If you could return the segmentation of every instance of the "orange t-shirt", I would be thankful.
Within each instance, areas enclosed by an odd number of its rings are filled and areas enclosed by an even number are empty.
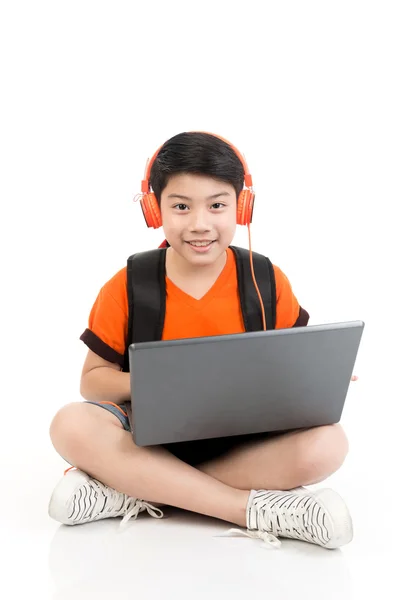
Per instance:
[[[166,301],[165,318],[162,339],[166,340],[240,333],[245,332],[239,296],[235,256],[232,250],[228,248],[226,265],[214,284],[204,296],[198,300],[184,292],[166,276]],[[101,289],[90,313],[88,327],[80,337],[91,350],[106,360],[123,366],[128,326],[127,268],[123,267]],[[279,267],[273,265],[276,285],[276,329],[307,325],[309,317],[308,313],[302,309],[293,293],[289,280]]]

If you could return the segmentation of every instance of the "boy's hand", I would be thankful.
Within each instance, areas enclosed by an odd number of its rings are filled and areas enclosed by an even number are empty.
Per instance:
[[[356,381],[358,380],[358,376],[354,375],[351,377],[351,381]]]

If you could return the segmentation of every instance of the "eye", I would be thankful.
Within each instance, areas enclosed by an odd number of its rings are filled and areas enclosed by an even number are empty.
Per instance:
[[[218,209],[223,207],[226,206],[222,203],[218,202],[212,205],[212,208]]]
[[[173,207],[179,210],[179,211],[183,211],[187,208],[189,207],[185,204],[181,203],[178,204]]]

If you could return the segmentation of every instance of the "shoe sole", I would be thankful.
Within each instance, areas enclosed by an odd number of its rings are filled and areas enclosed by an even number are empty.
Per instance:
[[[324,547],[328,549],[334,549],[347,544],[353,539],[353,530],[352,519],[346,504],[342,498],[338,493],[331,489],[326,488],[321,490],[315,491],[312,495],[325,510],[327,514],[331,516],[331,524],[333,533],[331,539]]]

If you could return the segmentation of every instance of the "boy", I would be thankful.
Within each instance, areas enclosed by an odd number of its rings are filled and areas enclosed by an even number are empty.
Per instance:
[[[261,538],[272,545],[279,545],[279,537],[295,538],[330,548],[340,547],[353,539],[351,518],[343,499],[331,489],[312,492],[301,487],[322,481],[342,465],[348,450],[347,438],[339,424],[280,434],[198,441],[155,447],[138,447],[134,444],[125,408],[130,399],[130,373],[123,372],[128,323],[127,273],[125,267],[103,286],[91,311],[88,329],[80,336],[89,348],[81,376],[81,394],[86,402],[73,403],[61,408],[52,421],[50,433],[54,447],[76,470],[68,470],[54,491],[49,506],[49,516],[63,523],[73,525],[121,515],[124,522],[146,510],[158,519],[164,516],[158,506],[169,505],[221,519],[247,529],[247,535]],[[166,308],[162,339],[171,339],[245,332],[240,306],[234,254],[229,247],[234,237],[238,216],[238,199],[247,180],[244,160],[235,148],[218,136],[196,132],[177,134],[161,147],[149,167],[149,179],[168,245],[166,253]],[[276,288],[276,329],[306,325],[310,316],[299,304],[284,273],[274,265]]]

